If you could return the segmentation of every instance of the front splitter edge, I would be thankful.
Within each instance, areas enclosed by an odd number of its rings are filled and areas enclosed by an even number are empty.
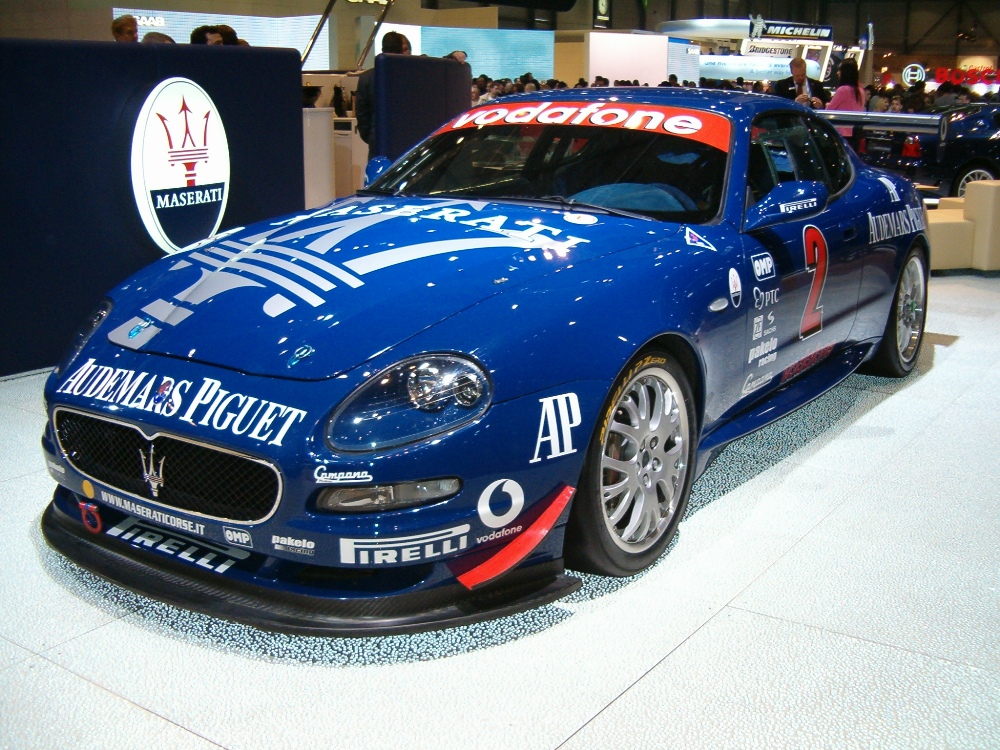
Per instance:
[[[301,635],[358,637],[414,633],[475,623],[515,614],[556,601],[581,587],[581,580],[565,574],[561,559],[512,571],[496,582],[472,593],[458,583],[428,591],[361,599],[341,599],[284,592],[229,579],[141,551],[124,542],[86,531],[83,524],[50,503],[41,520],[41,529],[49,545],[80,566],[126,589],[175,606],[269,631]]]

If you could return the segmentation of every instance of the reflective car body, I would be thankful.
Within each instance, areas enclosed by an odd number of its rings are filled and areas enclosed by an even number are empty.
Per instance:
[[[865,163],[898,173],[925,185],[941,196],[962,196],[968,179],[997,179],[1000,175],[1000,107],[981,103],[932,108],[923,114],[937,114],[942,116],[940,133],[908,133],[905,129],[889,130],[877,125],[863,126],[858,143],[858,153]]]
[[[556,599],[580,585],[563,568],[567,522],[582,499],[573,495],[608,428],[609,410],[625,370],[670,358],[691,389],[691,466],[675,465],[689,484],[727,443],[783,416],[841,381],[880,348],[908,251],[927,248],[922,207],[910,182],[864,166],[829,125],[795,104],[767,96],[669,90],[604,89],[511,97],[484,105],[455,119],[392,166],[368,191],[311,211],[235,229],[153,264],[114,290],[46,384],[49,421],[42,443],[57,490],[42,523],[50,543],[81,564],[125,586],[179,605],[275,630],[353,635],[417,630],[495,617]]]

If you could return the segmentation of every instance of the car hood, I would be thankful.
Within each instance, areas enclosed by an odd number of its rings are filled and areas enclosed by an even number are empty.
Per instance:
[[[322,209],[229,232],[160,261],[119,288],[115,294],[115,313],[108,339],[115,345],[226,367],[253,374],[302,379],[328,378],[358,365],[440,321],[488,297],[577,263],[676,233],[676,225],[597,213],[578,213],[530,205],[449,199],[375,198],[365,196],[338,201]],[[494,326],[498,321],[483,320],[475,324]]]

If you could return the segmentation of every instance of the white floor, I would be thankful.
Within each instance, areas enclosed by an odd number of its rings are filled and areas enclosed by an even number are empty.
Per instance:
[[[587,578],[583,590],[560,603],[494,623],[419,636],[350,640],[274,636],[160,605],[101,582],[46,548],[37,524],[53,488],[40,456],[42,374],[0,381],[0,748],[518,748],[999,748],[1000,729],[1000,279],[952,275],[931,280],[928,332],[918,372],[902,382],[856,376],[799,413],[730,447],[696,486],[691,509],[671,552],[646,574],[627,581]]]

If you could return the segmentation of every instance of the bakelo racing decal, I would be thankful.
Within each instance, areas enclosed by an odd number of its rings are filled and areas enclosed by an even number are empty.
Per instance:
[[[490,104],[464,113],[442,128],[438,132],[491,125],[508,125],[512,124],[593,126],[661,132],[701,142],[725,152],[729,151],[731,126],[729,120],[721,115],[710,112],[649,104],[635,104],[609,100],[589,103],[562,101],[532,103],[519,106],[510,104]]]
[[[804,339],[822,330],[823,310],[820,300],[824,289],[828,270],[828,247],[825,237],[819,228],[808,224],[803,230],[803,239],[806,267],[807,272],[811,274],[811,283],[805,309],[802,316],[800,327],[800,338]]]

